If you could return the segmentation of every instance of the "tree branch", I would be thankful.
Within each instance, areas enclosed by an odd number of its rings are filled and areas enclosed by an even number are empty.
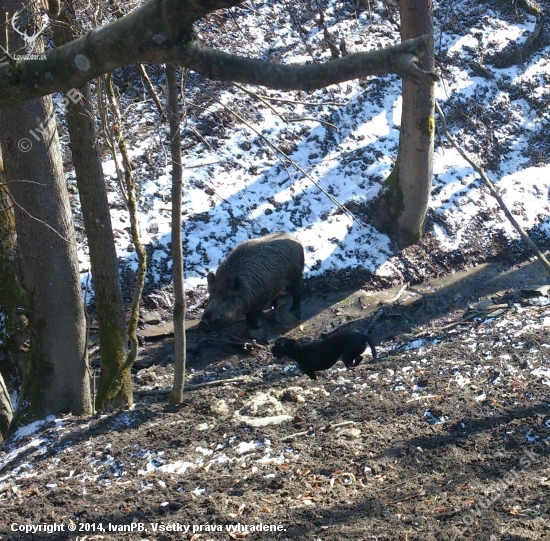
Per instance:
[[[423,71],[416,65],[428,38],[424,36],[384,49],[351,54],[345,57],[320,64],[296,65],[284,65],[228,54],[208,47],[196,38],[192,26],[194,22],[212,11],[241,4],[242,0],[191,0],[184,2],[180,0],[150,0],[145,5],[129,14],[70,43],[47,52],[45,60],[19,60],[0,63],[0,106],[5,106],[52,93],[81,87],[90,80],[129,64],[143,62],[176,64],[192,69],[205,76],[222,80],[259,85],[285,90],[311,90],[365,76],[393,73],[409,78],[418,83],[429,84],[437,80],[436,74]]]
[[[178,61],[187,67],[209,78],[255,85],[284,90],[300,90],[309,91],[368,75],[381,75],[392,73],[409,78],[419,84],[431,84],[437,80],[435,73],[425,72],[416,65],[426,45],[428,37],[423,36],[383,49],[356,53],[320,64],[276,64],[261,60],[236,56],[216,50],[206,46],[197,40],[192,41],[187,47],[186,54]]]

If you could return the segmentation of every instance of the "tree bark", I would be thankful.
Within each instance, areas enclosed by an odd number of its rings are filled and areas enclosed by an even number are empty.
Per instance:
[[[431,187],[433,166],[434,130],[434,85],[416,85],[403,78],[402,107],[402,115],[398,154],[395,167],[385,182],[374,220],[375,225],[394,239],[400,248],[417,242],[423,235]],[[434,70],[432,0],[402,0],[400,4],[402,41],[422,35],[428,35],[427,51],[421,60],[421,68],[430,72]]]
[[[100,410],[106,407],[104,399],[108,394],[107,388],[126,360],[127,348],[125,314],[119,271],[106,188],[97,141],[94,121],[95,117],[89,85],[87,84],[78,91],[66,95],[67,123],[71,144],[72,155],[89,249],[98,320],[101,364],[101,370],[97,395],[96,408]],[[109,396],[109,406],[120,407],[129,406],[133,400],[131,373],[128,369],[123,371],[116,387],[116,393]],[[74,39],[76,34],[71,25],[73,21],[66,10],[56,21],[52,28],[56,45],[60,46]],[[50,16],[54,17],[59,11],[59,3],[50,1]],[[72,11],[72,5],[66,8]]]
[[[50,96],[0,110],[0,141],[5,153],[5,167],[11,195],[16,205],[15,213],[17,234],[22,263],[24,282],[28,300],[28,315],[30,335],[30,363],[24,398],[34,414],[41,416],[52,413],[71,412],[78,415],[91,413],[90,393],[87,369],[85,318],[81,294],[75,236],[60,152],[60,145],[53,115],[53,104]],[[22,151],[23,140],[33,145],[27,153]],[[38,138],[28,138],[32,131]],[[42,130],[42,137],[38,136],[36,129]]]
[[[137,357],[139,348],[137,333],[139,310],[146,275],[147,265],[146,253],[140,239],[135,182],[132,171],[132,167],[125,139],[122,131],[123,121],[115,94],[110,75],[105,78],[106,93],[113,118],[113,132],[122,158],[124,173],[124,186],[126,190],[127,203],[130,219],[132,241],[134,245],[138,259],[137,277],[133,295],[127,330],[127,338],[130,347],[125,360],[116,373],[112,375],[110,381],[102,387],[102,394],[98,394],[98,400],[102,403],[110,402],[119,391],[126,373],[130,373],[131,368]],[[112,152],[117,153],[114,147]],[[133,394],[129,399],[133,400]],[[113,159],[117,159],[115,154]]]
[[[166,66],[168,93],[168,104],[167,113],[169,117],[172,164],[172,239],[171,243],[173,267],[174,299],[173,319],[174,323],[174,380],[172,392],[168,401],[172,404],[180,403],[183,399],[183,391],[185,379],[186,341],[184,322],[186,305],[185,300],[183,262],[182,233],[182,160],[177,75],[176,68],[172,63]]]
[[[14,413],[9,394],[8,390],[5,384],[1,372],[0,374],[0,444],[7,435],[9,428],[12,422]]]
[[[15,226],[15,218],[12,201],[8,193],[2,158],[0,152],[0,348],[4,355],[4,360],[0,364],[0,373],[3,377],[9,392],[20,394],[22,382],[28,371],[28,360],[21,347],[24,341],[25,319],[22,314],[25,306],[25,295],[22,285],[21,267],[17,244],[17,238]]]
[[[14,334],[18,332],[17,319],[17,310],[19,303],[22,307],[22,290],[18,276],[17,267],[18,256],[16,246],[15,220],[10,199],[7,193],[2,157],[0,151],[0,349],[4,350],[4,358],[0,364],[0,444],[6,436],[10,425],[13,419],[13,408],[8,387],[5,383],[5,379],[11,379],[19,391],[21,383],[20,371],[15,361],[15,357],[18,353],[17,343],[14,338]]]
[[[9,192],[14,203],[17,236],[21,259],[24,284],[27,296],[30,339],[30,366],[23,393],[22,406],[19,411],[22,420],[65,412],[81,415],[91,414],[90,388],[87,369],[86,334],[85,319],[81,293],[75,234],[61,158],[61,152],[55,121],[52,98],[48,96],[0,110],[0,144],[4,152],[4,163]],[[2,12],[14,13],[19,6],[18,0],[3,0],[0,7]],[[23,42],[12,35],[9,47],[23,48]],[[23,15],[25,19],[35,4],[29,5]],[[1,32],[0,43],[6,49],[7,45]]]

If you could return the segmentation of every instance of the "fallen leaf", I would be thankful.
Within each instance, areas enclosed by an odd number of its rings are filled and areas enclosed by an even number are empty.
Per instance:
[[[491,402],[497,407],[501,409],[505,409],[503,405],[498,402],[494,399],[491,399]]]

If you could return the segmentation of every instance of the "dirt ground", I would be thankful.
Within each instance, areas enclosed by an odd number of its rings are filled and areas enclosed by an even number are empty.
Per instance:
[[[547,280],[536,262],[528,262],[509,269],[491,264],[408,289],[393,303],[400,290],[335,292],[305,297],[302,326],[280,309],[281,322],[266,321],[264,336],[256,336],[258,345],[279,335],[312,337],[341,324],[369,330],[378,345],[379,362],[372,365],[368,352],[362,365],[347,371],[341,362],[314,381],[301,374],[290,360],[273,359],[268,347],[258,347],[249,353],[237,346],[251,340],[243,322],[208,338],[195,329],[189,330],[189,386],[227,379],[227,385],[211,384],[189,390],[181,407],[167,406],[167,394],[154,392],[171,386],[170,339],[144,345],[144,352],[156,363],[135,373],[136,408],[86,419],[53,419],[7,443],[0,453],[0,536],[4,539],[69,539],[191,540],[262,539],[427,541],[461,539],[504,541],[550,540],[550,419],[548,341],[550,298],[530,290]],[[47,534],[56,525],[64,530]]]

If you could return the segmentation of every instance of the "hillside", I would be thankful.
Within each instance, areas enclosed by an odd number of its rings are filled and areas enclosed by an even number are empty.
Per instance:
[[[189,72],[184,81],[186,118],[182,130],[185,153],[184,194],[186,282],[191,326],[204,308],[206,275],[240,241],[279,229],[295,234],[306,247],[306,292],[301,323],[287,314],[286,307],[254,337],[242,322],[207,338],[194,327],[188,333],[188,389],[181,407],[168,407],[166,390],[172,385],[172,338],[159,335],[141,345],[134,409],[85,419],[71,417],[49,418],[20,429],[0,449],[0,538],[13,540],[114,539],[145,540],[303,539],[308,540],[446,541],[456,539],[495,541],[549,540],[550,433],[548,337],[550,302],[542,285],[549,279],[518,240],[479,178],[440,134],[436,138],[433,187],[426,235],[421,244],[399,251],[369,223],[371,206],[395,160],[399,135],[401,82],[397,77],[370,78],[308,94],[276,92],[209,82]],[[533,47],[525,49],[537,19],[515,4],[502,2],[440,1],[434,5],[438,84],[436,94],[454,136],[486,169],[515,216],[543,248],[548,247],[550,168],[549,162],[550,44],[546,26]],[[170,172],[167,131],[136,72],[130,67],[115,73],[140,190],[140,219],[150,265],[144,304],[167,318],[170,314]],[[252,2],[209,17],[196,27],[203,40],[226,51],[285,62],[329,60],[316,2]],[[380,362],[371,364],[369,353],[358,367],[346,371],[341,362],[312,382],[290,361],[273,359],[268,343],[279,336],[314,337],[341,325],[369,330],[377,345]],[[362,12],[350,1],[323,2],[323,23],[338,44],[343,39],[349,51],[375,48],[399,41],[399,17],[395,2],[370,1]],[[105,153],[117,247],[123,265],[127,294],[131,291],[135,261],[128,234],[129,222],[117,191],[114,161]],[[164,82],[161,68],[149,67],[156,90],[162,96]],[[89,267],[84,243],[80,252],[82,270]],[[69,184],[76,184],[67,161]],[[271,144],[291,158],[283,160]],[[335,200],[351,211],[343,214]]]

